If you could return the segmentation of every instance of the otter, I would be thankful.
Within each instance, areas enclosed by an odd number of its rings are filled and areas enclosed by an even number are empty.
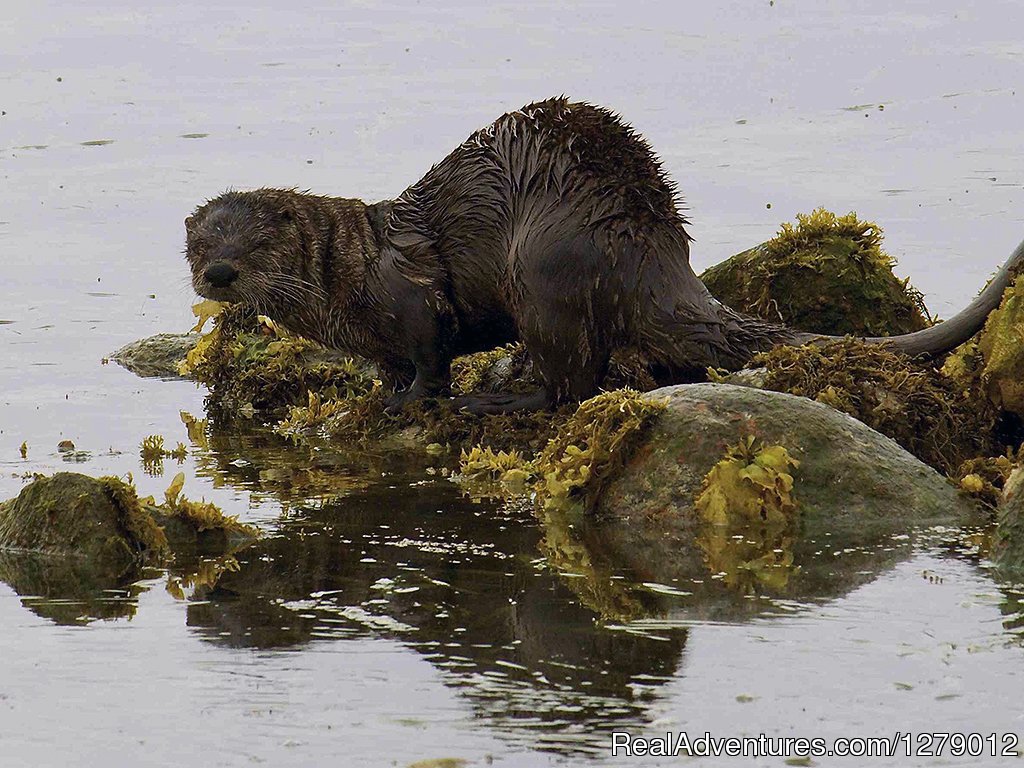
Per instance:
[[[640,350],[664,383],[694,380],[708,367],[742,368],[754,354],[780,344],[799,344],[824,338],[739,313],[714,299],[689,265],[689,241],[679,195],[646,141],[612,111],[562,97],[534,103],[509,113],[474,134],[393,201],[374,203],[281,190],[229,191],[201,205],[186,220],[186,253],[197,293],[213,300],[248,303],[303,337],[374,360],[399,388],[388,402],[392,411],[416,399],[447,395],[452,358],[518,340],[526,346],[544,385],[534,394],[472,395],[456,399],[455,405],[481,414],[540,408],[587,398],[598,392],[614,349]],[[911,355],[936,355],[957,346],[979,330],[1024,258],[1023,242],[976,300],[954,318],[919,332],[874,340]]]

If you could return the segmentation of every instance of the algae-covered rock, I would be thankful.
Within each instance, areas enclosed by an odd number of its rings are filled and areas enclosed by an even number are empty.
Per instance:
[[[151,377],[167,379],[178,379],[185,378],[179,370],[179,365],[193,349],[202,337],[195,333],[179,334],[163,333],[127,344],[112,354],[111,358],[127,370],[141,377]]]
[[[119,573],[140,562],[159,562],[169,554],[166,538],[163,532],[142,508],[134,489],[116,478],[95,479],[76,473],[57,473],[51,477],[37,479],[24,488],[16,498],[0,504],[0,548],[82,558],[102,569]]]
[[[921,294],[893,275],[894,260],[881,250],[882,232],[876,224],[859,220],[853,213],[841,217],[819,208],[808,215],[797,215],[797,226],[785,222],[776,237],[706,270],[700,277],[715,298],[736,309],[771,321],[781,321],[797,329],[832,335],[881,336],[894,335],[920,330],[929,324]]]
[[[226,515],[212,503],[191,501],[181,495],[185,474],[178,473],[165,494],[164,504],[157,505],[151,497],[140,499],[132,483],[113,477],[93,478],[82,474],[65,472],[31,481],[16,498],[0,503],[0,550],[78,557],[97,567],[120,572],[132,565],[161,565],[184,548],[193,549],[198,545],[221,553],[259,536],[258,530]]]
[[[766,446],[781,446],[800,463],[793,490],[803,519],[827,519],[831,526],[852,525],[868,527],[880,521],[902,527],[956,521],[975,510],[945,479],[886,437],[859,422],[824,405],[800,397],[742,387],[711,383],[669,387],[648,393],[647,397],[666,399],[666,408],[646,433],[632,460],[597,499],[598,514],[627,522],[656,518],[668,521],[696,521],[695,503],[708,473],[730,448],[752,436]]]
[[[958,348],[947,358],[943,368],[944,372],[956,381],[964,391],[983,391],[995,407],[1024,417],[1024,275],[1020,275],[1005,291],[999,307],[990,313],[982,331],[970,341]]]
[[[179,366],[179,372],[208,386],[210,390],[210,405],[223,414],[249,416],[259,414],[265,418],[284,415],[290,407],[307,405],[310,391],[324,398],[357,396],[370,390],[378,374],[375,368],[365,361],[346,356],[308,340],[288,334],[270,320],[241,305],[231,305],[216,316],[214,328],[204,335]]]
[[[855,417],[874,429],[892,438],[920,459],[947,474],[954,475],[965,460],[997,452],[994,432],[996,413],[983,399],[966,392],[954,381],[925,362],[917,361],[879,346],[848,338],[825,344],[800,347],[779,347],[756,358],[755,363],[766,366],[762,384],[764,388],[811,398]]]
[[[765,609],[750,597],[820,598],[850,590],[909,554],[915,535],[935,525],[954,525],[978,520],[978,509],[941,476],[880,433],[822,404],[791,395],[729,385],[711,383],[668,387],[647,394],[666,400],[666,409],[649,428],[626,467],[609,481],[596,503],[594,516],[584,519],[580,534],[595,564],[611,563],[642,581],[684,589],[684,601],[706,617],[732,617]]]
[[[133,615],[139,590],[135,583],[146,567],[175,566],[168,586],[181,590],[181,583],[209,583],[234,562],[231,553],[253,542],[260,532],[224,514],[211,503],[189,501],[179,495],[185,477],[180,473],[168,490],[164,504],[154,505],[152,498],[140,499],[131,483],[112,476],[98,479],[75,473],[60,473],[32,481],[16,498],[0,503],[0,579],[21,594],[27,607],[39,614],[63,624]]]

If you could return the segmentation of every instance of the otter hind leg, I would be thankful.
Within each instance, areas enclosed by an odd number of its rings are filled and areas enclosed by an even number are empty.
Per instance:
[[[607,284],[602,282],[608,258],[589,236],[577,235],[534,247],[519,263],[515,293],[521,297],[514,312],[519,337],[526,348],[544,384],[543,390],[527,395],[502,394],[493,396],[476,395],[457,399],[456,404],[472,412],[497,413],[552,407],[564,402],[577,402],[595,395],[607,371],[616,331],[614,302],[609,301]],[[595,286],[589,291],[571,291],[571,286],[582,285]]]

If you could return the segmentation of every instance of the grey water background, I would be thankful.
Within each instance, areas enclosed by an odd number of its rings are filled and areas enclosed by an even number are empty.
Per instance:
[[[191,325],[181,221],[197,203],[229,187],[286,186],[371,200],[395,196],[473,131],[506,111],[559,92],[612,107],[649,139],[686,200],[698,270],[770,237],[781,222],[821,205],[877,221],[885,228],[887,248],[941,317],[963,307],[1023,236],[1023,7],[1016,3],[887,2],[553,3],[58,3],[13,1],[0,36],[0,499],[17,494],[27,473],[76,468],[94,475],[133,473],[143,493],[160,493],[170,480],[141,472],[137,445],[149,433],[185,441],[179,411],[201,415],[203,392],[188,383],[140,380],[101,359],[128,340]],[[0,583],[0,754],[4,765],[404,765],[423,758],[459,757],[481,765],[631,764],[610,758],[604,724],[643,734],[681,730],[718,735],[876,736],[898,731],[1022,732],[1018,588],[997,582],[976,560],[925,545],[866,584],[833,600],[787,605],[748,621],[716,621],[681,612],[656,625],[602,627],[540,562],[530,520],[501,520],[496,506],[473,504],[443,482],[391,470],[353,471],[350,490],[329,498],[286,499],[263,488],[274,454],[260,468],[247,440],[226,438],[218,453],[192,446],[185,489],[267,528],[291,547],[299,533],[323,541],[322,560],[247,613],[229,601],[193,604],[171,598],[158,575],[109,600],[133,604],[132,617],[59,622],[56,609]],[[1003,760],[896,758],[871,765],[1000,764]],[[55,449],[66,438],[86,454],[72,468]],[[421,590],[422,604],[395,607],[403,589]],[[529,626],[510,607],[544,607]],[[495,616],[459,615],[475,599]],[[551,670],[571,668],[573,681],[561,685]],[[286,562],[288,553],[269,548],[266,562]],[[436,619],[410,623],[409,614],[423,609]],[[439,581],[456,594],[428,598]],[[399,542],[408,558],[385,557]]]

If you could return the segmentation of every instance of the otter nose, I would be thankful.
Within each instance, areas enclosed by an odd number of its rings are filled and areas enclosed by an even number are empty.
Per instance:
[[[219,288],[224,288],[230,285],[238,276],[238,271],[231,265],[223,261],[219,261],[212,264],[205,270],[204,275],[205,279],[213,286]]]

